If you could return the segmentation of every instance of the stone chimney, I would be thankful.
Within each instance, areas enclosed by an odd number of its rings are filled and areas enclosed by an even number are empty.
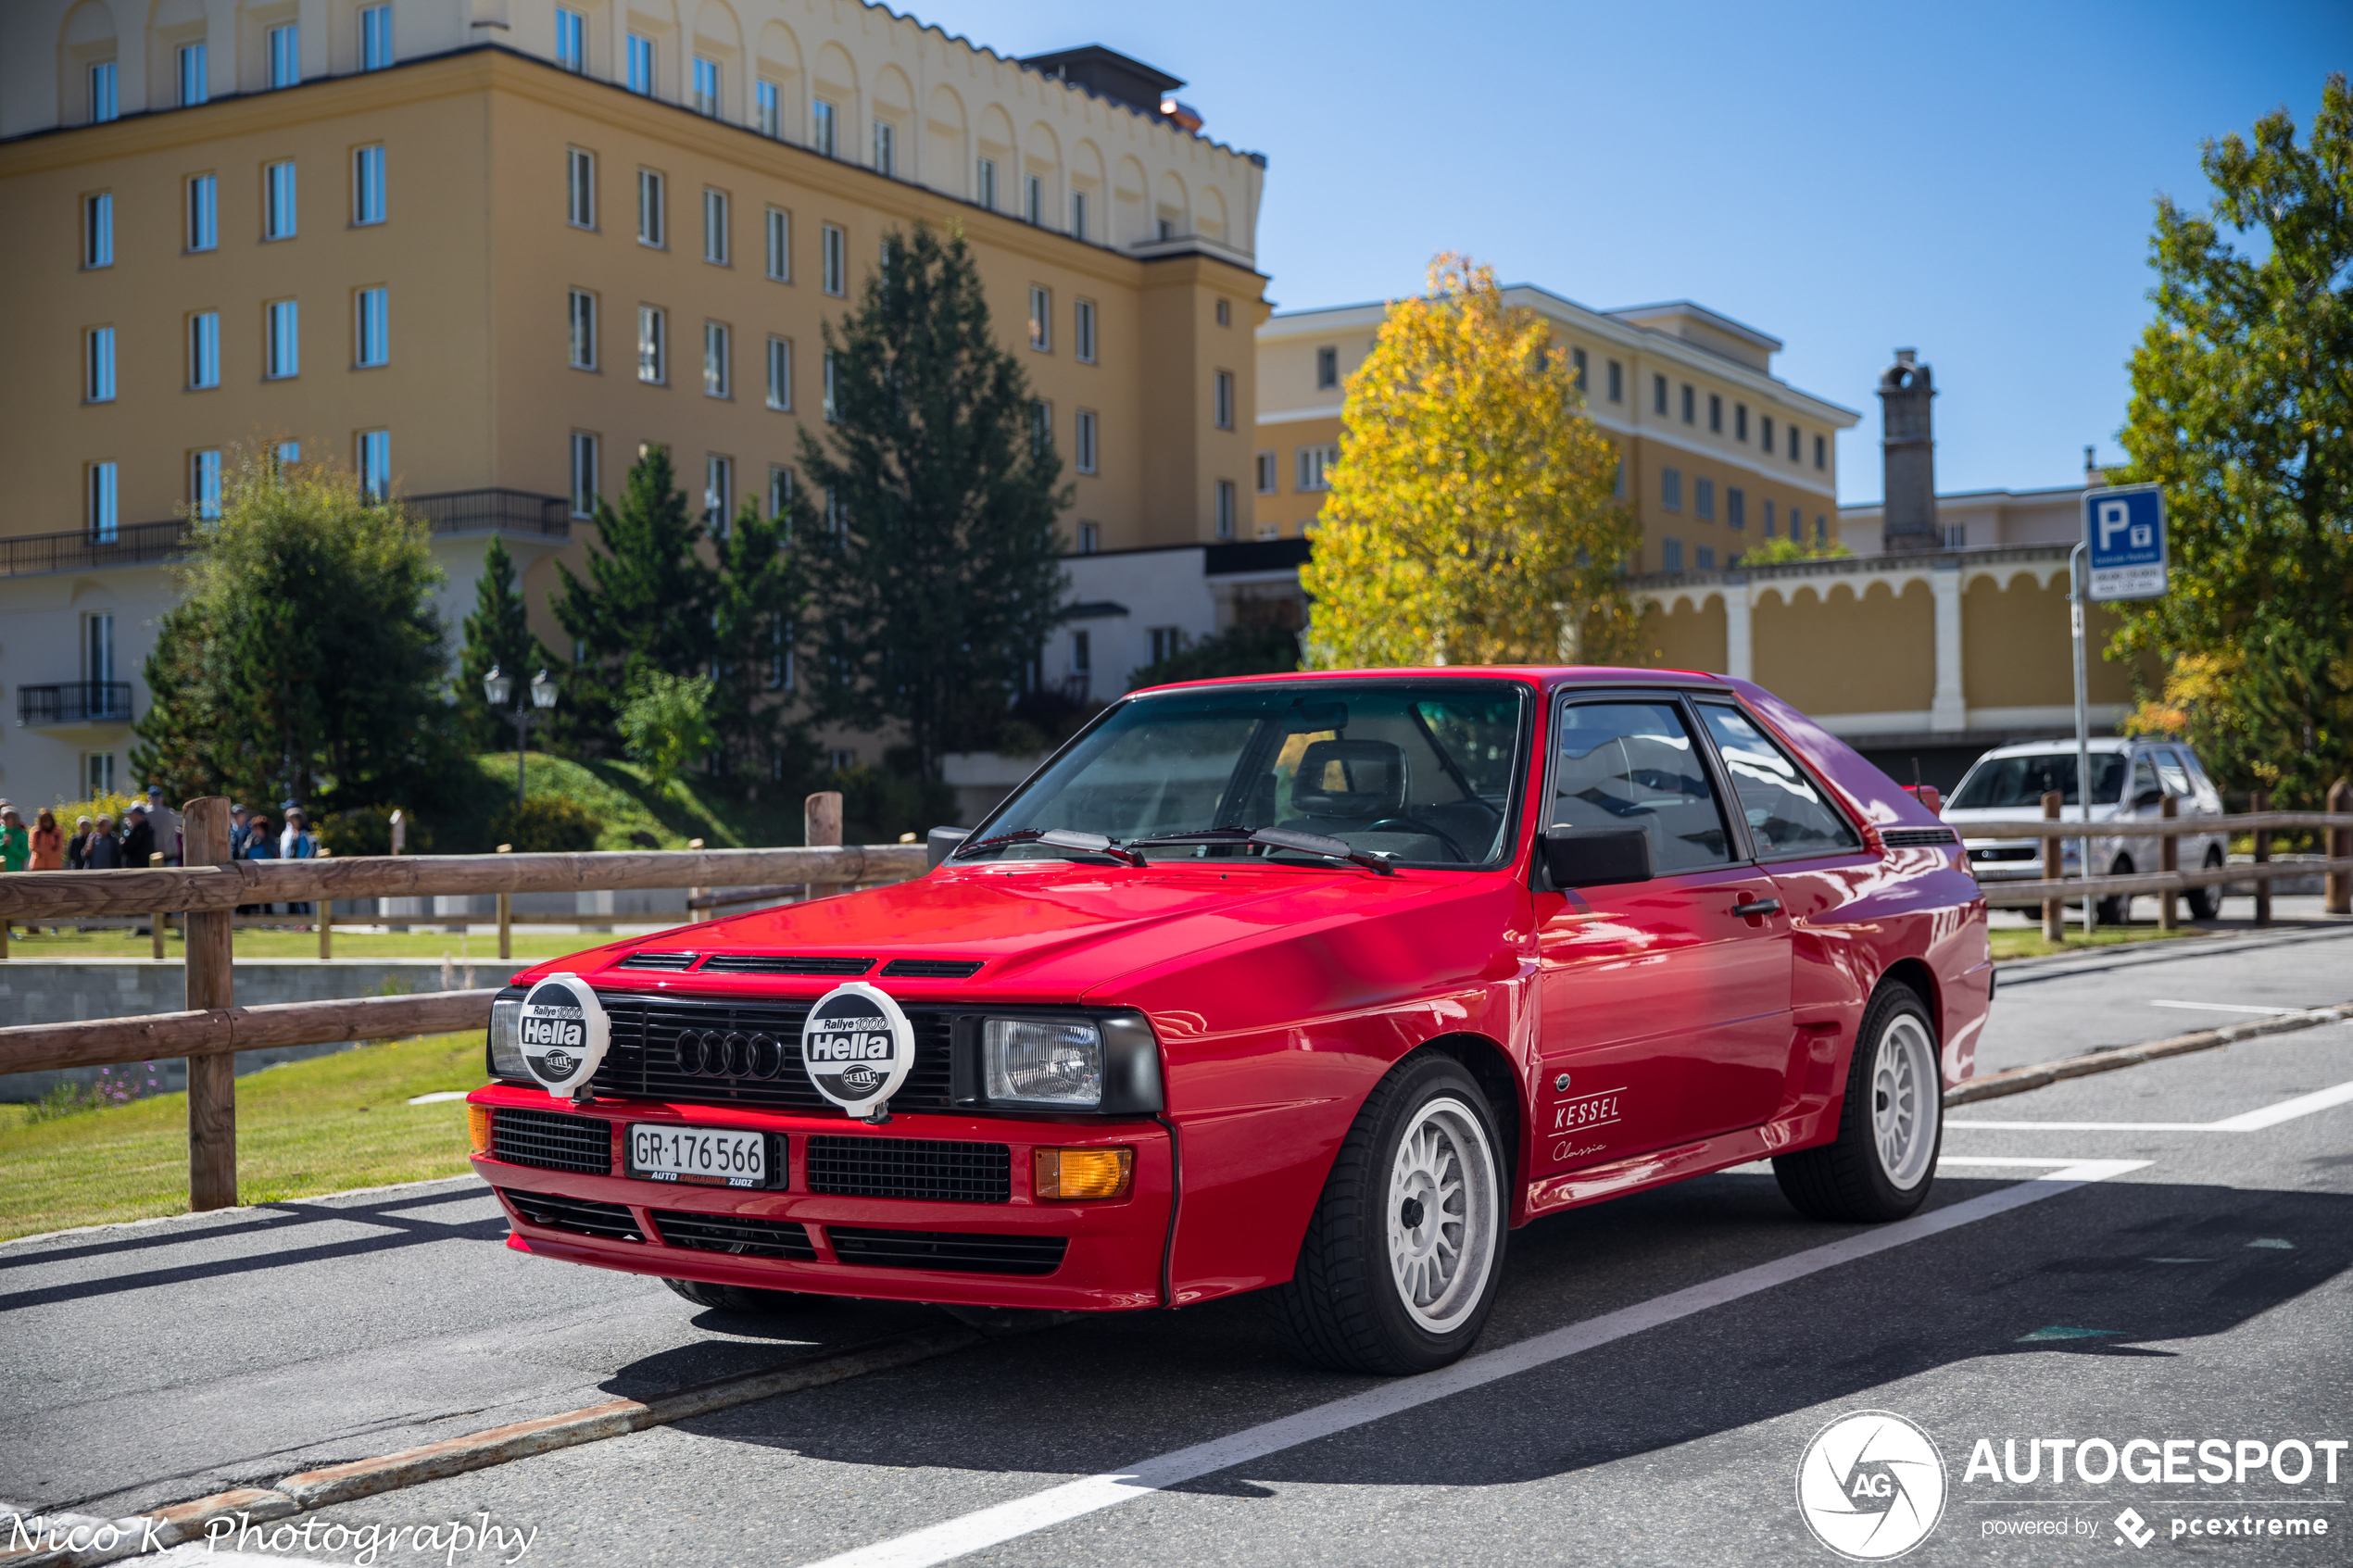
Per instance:
[[[1895,361],[1881,376],[1878,394],[1882,403],[1883,458],[1882,549],[1888,553],[1943,549],[1943,536],[1937,515],[1934,479],[1931,399],[1934,395],[1930,367],[1918,363],[1914,348],[1895,349]]]

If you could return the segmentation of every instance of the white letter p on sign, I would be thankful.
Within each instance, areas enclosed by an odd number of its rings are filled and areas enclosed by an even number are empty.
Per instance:
[[[2096,502],[2098,546],[2104,552],[2114,547],[2114,538],[2117,533],[2126,530],[2130,524],[2130,508],[2122,498]]]

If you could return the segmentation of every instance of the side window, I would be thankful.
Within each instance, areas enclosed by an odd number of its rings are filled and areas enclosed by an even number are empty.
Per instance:
[[[1760,859],[1825,854],[1859,847],[1859,840],[1849,824],[1791,759],[1739,709],[1705,703],[1700,709],[1730,776]]]
[[[2133,772],[2133,782],[2130,805],[2137,807],[2145,803],[2153,805],[2162,798],[2163,792],[2150,757],[2144,755],[2135,760]]]
[[[2189,774],[2178,753],[2171,748],[2161,748],[2151,754],[2157,771],[2168,795],[2181,797],[2195,794]]]
[[[1661,875],[1727,863],[1730,857],[1726,825],[1704,763],[1677,708],[1666,703],[1601,702],[1566,705],[1560,712],[1547,824],[1588,828],[1642,826],[1650,835],[1654,868]]]

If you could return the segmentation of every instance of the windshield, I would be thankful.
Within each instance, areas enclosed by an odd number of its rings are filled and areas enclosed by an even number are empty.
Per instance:
[[[1404,864],[1491,866],[1505,854],[1527,698],[1518,683],[1466,679],[1233,685],[1141,696],[1124,702],[982,825],[960,856],[1061,857],[1068,850],[1022,842],[981,849],[983,841],[1020,833],[1059,829],[1105,836],[1126,845],[1159,835],[1273,828],[1317,834]],[[1261,845],[1140,846],[1151,859],[1221,859],[1292,853]]]
[[[2057,790],[2065,805],[2078,805],[2078,757],[2070,751],[1982,759],[1966,777],[1949,805],[1954,809],[2020,809],[2039,811],[2044,793]],[[2106,805],[2119,802],[2127,771],[2127,758],[2119,752],[2095,753],[2090,757],[2094,803]]]

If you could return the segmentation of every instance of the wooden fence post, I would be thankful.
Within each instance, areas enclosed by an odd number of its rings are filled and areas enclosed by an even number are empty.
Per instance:
[[[511,960],[511,895],[502,891],[497,897],[497,909],[498,957],[503,961]],[[500,854],[512,853],[512,846],[510,842],[497,845],[497,852]]]
[[[2178,894],[2169,887],[2160,894],[2158,929],[2171,932],[2178,928]],[[2160,869],[2167,873],[2178,872],[2179,867],[2179,837],[2168,834],[2162,839],[2160,848]],[[2161,818],[2170,822],[2178,816],[2178,797],[2168,794],[2160,806]]]
[[[168,912],[156,910],[151,917],[152,957],[158,961],[167,957],[166,935],[168,925]],[[162,851],[152,851],[148,860],[149,869],[160,869],[165,863]]]
[[[2324,911],[2333,914],[2353,914],[2353,874],[2343,870],[2326,872]],[[2331,788],[2326,799],[2326,810],[2333,815],[2353,814],[2353,780],[2339,779]],[[2327,855],[2330,859],[2353,859],[2353,828],[2331,828],[2326,834]]]
[[[838,791],[821,791],[807,796],[804,808],[804,846],[839,846],[843,841],[843,797]],[[811,884],[806,886],[806,898],[812,899],[833,897],[843,891],[840,884]]]
[[[712,890],[707,886],[690,886],[687,891],[688,897],[688,923],[695,923],[713,919],[714,911],[709,908],[698,908],[695,903],[697,899],[708,897]],[[700,851],[706,847],[702,837],[689,839],[687,847],[690,851]]]
[[[233,1206],[237,1201],[234,1053],[224,1052],[187,1058],[190,1210],[203,1211]],[[193,1011],[233,1007],[233,909],[224,909],[187,913],[184,966],[185,1007]],[[223,867],[231,865],[229,800],[223,797],[206,797],[187,801],[182,809],[184,864]]]
[[[319,948],[319,959],[323,961],[332,959],[333,897],[325,897],[317,901]],[[333,853],[330,847],[321,845],[316,853],[316,858],[322,859],[331,858]]]
[[[2060,897],[2046,897],[2043,905],[2044,937],[2046,942],[2056,945],[2064,942],[2064,906]],[[2042,866],[2044,879],[2056,882],[2063,877],[2063,839],[2047,836],[2042,840]],[[2057,822],[2060,815],[2063,797],[2059,791],[2048,791],[2042,796],[2042,815],[2047,821]]]
[[[2257,880],[2255,886],[2255,925],[2266,928],[2271,922],[2271,884],[2268,876]],[[2271,859],[2271,836],[2269,829],[2258,828],[2253,831],[2253,860],[2259,865],[2267,864]],[[2270,810],[2270,796],[2268,791],[2254,791],[2249,798],[2252,811],[2261,813]]]

